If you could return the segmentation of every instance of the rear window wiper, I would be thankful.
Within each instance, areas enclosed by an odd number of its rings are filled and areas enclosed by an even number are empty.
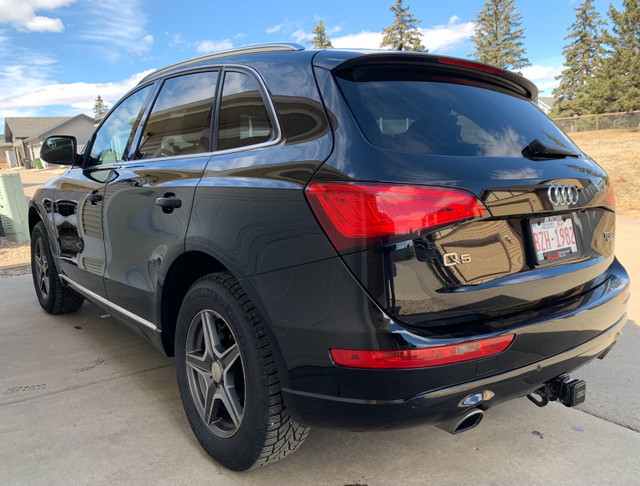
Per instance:
[[[538,139],[535,139],[525,147],[522,151],[523,156],[529,158],[551,158],[578,157],[580,155],[570,150],[546,145]]]

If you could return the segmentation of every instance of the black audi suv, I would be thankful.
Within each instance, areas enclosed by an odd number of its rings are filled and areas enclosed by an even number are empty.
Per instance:
[[[38,190],[30,204],[33,276],[37,298],[47,313],[74,312],[86,298],[130,325],[164,353],[174,357],[182,402],[195,436],[210,455],[230,469],[242,470],[273,462],[298,448],[313,426],[365,430],[417,422],[438,424],[453,433],[473,428],[494,404],[526,395],[540,407],[554,400],[571,407],[585,400],[585,382],[568,377],[568,373],[610,350],[625,323],[630,279],[614,255],[615,230],[614,193],[607,174],[536,108],[537,87],[519,75],[467,60],[418,53],[346,50],[308,50],[284,44],[235,49],[178,63],[148,75],[108,113],[79,155],[74,137],[56,136],[45,140],[40,156],[47,162],[70,165],[67,171]]]

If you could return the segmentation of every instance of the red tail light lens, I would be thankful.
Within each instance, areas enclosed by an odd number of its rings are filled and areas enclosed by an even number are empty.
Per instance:
[[[335,246],[340,251],[353,250],[382,245],[403,236],[409,236],[431,227],[455,222],[484,215],[486,208],[471,194],[462,190],[437,187],[372,183],[314,182],[307,187],[306,194],[311,207],[323,228]]]
[[[428,348],[408,350],[386,351],[358,350],[331,349],[330,354],[335,364],[345,367],[375,369],[396,369],[419,368],[450,364],[494,355],[505,351],[514,339],[514,335],[503,336],[459,344]]]
[[[612,182],[611,182],[607,185],[606,189],[606,193],[605,200],[606,204],[610,206],[613,209],[615,209],[616,203],[614,187]]]

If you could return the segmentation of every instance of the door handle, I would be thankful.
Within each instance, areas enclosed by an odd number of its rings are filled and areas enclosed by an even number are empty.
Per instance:
[[[91,192],[87,197],[87,199],[92,203],[90,204],[95,205],[99,202],[102,201],[103,197],[102,195],[96,192]]]
[[[171,214],[173,210],[181,207],[182,203],[181,199],[175,197],[175,195],[171,193],[167,193],[162,197],[156,199],[155,204],[161,207],[164,213]]]

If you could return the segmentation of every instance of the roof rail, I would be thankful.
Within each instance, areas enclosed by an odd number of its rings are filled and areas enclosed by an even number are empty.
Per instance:
[[[273,52],[297,51],[306,49],[302,46],[295,43],[275,43],[273,44],[265,44],[253,45],[223,50],[190,59],[176,63],[151,73],[142,79],[139,84],[147,81],[155,77],[173,70],[206,61],[233,56],[249,54],[253,54]]]

